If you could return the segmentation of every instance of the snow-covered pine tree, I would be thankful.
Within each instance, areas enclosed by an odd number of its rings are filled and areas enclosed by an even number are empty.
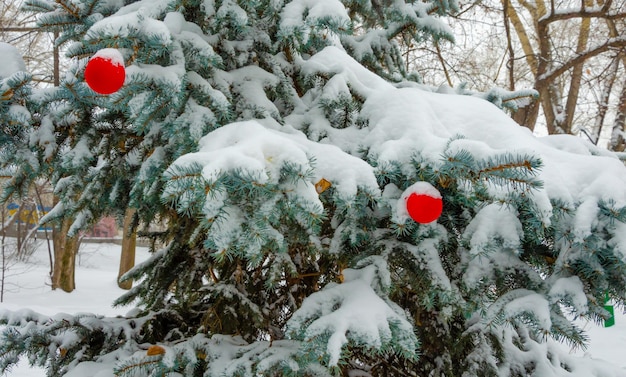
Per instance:
[[[33,120],[31,113],[34,105],[30,98],[31,92],[31,76],[27,70],[21,54],[15,47],[7,43],[0,42],[0,54],[4,59],[0,69],[0,169],[7,174],[11,171],[13,179],[11,183],[11,189],[7,188],[0,197],[4,199],[12,195],[20,196],[28,193],[28,186],[26,182],[30,181],[32,175],[27,172],[38,170],[38,165],[30,153],[28,146],[28,136]],[[14,167],[19,165],[24,167],[21,174],[17,173]],[[0,204],[5,201],[0,199]]]
[[[438,94],[417,84],[402,62],[399,42],[426,43],[429,38],[452,38],[439,17],[455,9],[455,2],[300,0],[292,1],[76,0],[28,0],[30,9],[40,12],[40,25],[61,32],[60,40],[76,63],[58,88],[35,96],[47,118],[30,136],[31,144],[52,166],[52,177],[60,202],[48,217],[73,217],[72,234],[102,214],[135,208],[137,225],[163,220],[168,230],[154,235],[164,246],[125,276],[141,282],[116,302],[139,305],[125,318],[104,318],[93,315],[45,317],[29,311],[1,313],[0,367],[4,370],[25,354],[33,364],[46,365],[50,376],[113,374],[120,376],[409,376],[509,376],[612,375],[591,361],[581,362],[559,351],[550,338],[582,346],[585,335],[571,322],[572,314],[602,319],[605,293],[621,304],[625,303],[626,195],[618,189],[626,183],[626,170],[617,158],[565,136],[538,140],[489,102],[468,96]],[[82,80],[87,59],[101,48],[117,48],[127,61],[125,87],[110,96],[95,95]],[[442,193],[445,208],[438,221],[420,225],[408,218],[403,197],[422,180]],[[516,94],[494,91],[483,96],[500,105],[515,105]]]

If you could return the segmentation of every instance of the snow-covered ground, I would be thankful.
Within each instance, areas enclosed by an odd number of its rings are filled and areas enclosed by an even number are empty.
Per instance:
[[[115,285],[118,269],[120,246],[113,244],[93,244],[89,243],[81,246],[77,262],[76,279],[77,289],[70,294],[59,291],[51,291],[49,284],[49,263],[47,248],[43,243],[27,264],[18,264],[10,268],[4,300],[0,305],[0,309],[16,310],[22,308],[29,308],[43,314],[89,312],[107,315],[122,315],[133,308],[111,308],[111,302],[124,292]],[[588,332],[590,343],[586,350],[569,351],[579,356],[605,360],[626,370],[626,315],[616,308],[616,325],[607,329],[590,322],[579,322]],[[10,377],[45,377],[44,369],[31,368],[24,362],[10,372]],[[148,249],[139,247],[137,251],[137,263],[144,260],[149,256]]]
[[[83,243],[79,251],[75,276],[76,290],[70,294],[59,290],[51,291],[49,273],[50,268],[47,247],[42,243],[27,264],[18,264],[12,267],[9,272],[12,276],[8,277],[5,291],[4,302],[0,304],[0,310],[4,309],[15,310],[22,308],[28,308],[43,314],[90,312],[110,316],[126,314],[131,308],[112,308],[112,302],[125,291],[121,290],[116,284],[121,246],[109,243]],[[45,370],[38,368],[30,368],[27,362],[23,362],[8,374],[12,377],[45,377]],[[150,256],[147,248],[138,247],[136,257],[137,264]]]

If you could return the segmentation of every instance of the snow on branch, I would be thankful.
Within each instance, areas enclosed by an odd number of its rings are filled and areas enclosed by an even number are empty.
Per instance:
[[[281,177],[281,171],[287,167],[298,167],[302,171],[312,170],[311,179],[303,186],[298,188],[298,195],[315,203],[319,202],[315,184],[323,178],[331,182],[334,188],[345,198],[353,197],[360,188],[375,194],[379,191],[378,185],[371,166],[362,160],[352,156],[331,145],[317,143],[310,141],[302,134],[289,127],[283,127],[271,120],[264,120],[262,125],[259,120],[228,124],[210,133],[201,140],[199,152],[188,154],[176,160],[172,167],[183,167],[192,164],[201,164],[202,175],[208,184],[216,182],[222,175],[238,171],[247,171],[250,176],[257,177],[257,184],[278,184]]]
[[[626,45],[626,37],[619,37],[617,38],[610,38],[604,43],[590,48],[582,52],[575,57],[567,61],[560,66],[538,77],[538,82],[552,82],[557,77],[558,77],[570,69],[587,60],[593,57],[601,54],[612,49],[623,49]]]
[[[377,269],[373,264],[359,270],[348,269],[344,270],[345,281],[341,284],[330,284],[323,290],[307,297],[301,306],[288,322],[288,332],[293,338],[303,340],[313,346],[312,352],[327,357],[329,366],[337,366],[341,357],[342,349],[348,342],[382,352],[391,350],[413,358],[417,356],[418,341],[413,331],[413,327],[400,308],[381,298],[374,290],[371,285],[377,276]],[[317,346],[326,344],[326,349],[320,352]]]
[[[542,24],[547,24],[559,21],[577,18],[599,18],[609,20],[618,20],[626,18],[626,13],[618,13],[608,12],[607,4],[601,7],[585,8],[579,9],[566,9],[556,10],[547,14],[539,19],[538,22]]]
[[[549,331],[552,323],[550,313],[549,303],[544,296],[534,291],[520,288],[512,290],[504,294],[490,306],[486,314],[486,320],[498,322],[501,321],[509,321],[524,315],[536,326],[542,331]]]

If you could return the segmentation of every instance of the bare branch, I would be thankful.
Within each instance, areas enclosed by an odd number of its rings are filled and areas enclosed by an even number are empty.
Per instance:
[[[547,72],[539,77],[538,76],[537,83],[548,83],[553,81],[557,77],[558,77],[570,69],[588,59],[603,53],[612,49],[622,49],[626,47],[626,38],[612,38],[603,44],[587,50],[566,62],[557,68]]]
[[[607,12],[608,12],[609,9],[613,2],[612,0],[606,0],[602,7],[602,11]]]
[[[558,21],[566,20],[578,18],[596,18],[610,20],[618,20],[626,18],[626,13],[609,13],[604,9],[606,5],[600,9],[594,8],[596,9],[592,11],[586,11],[586,9],[574,11],[561,11],[563,12],[556,11],[539,19],[538,22],[541,24],[546,24],[552,23]]]
[[[525,0],[518,0],[518,2],[532,14],[533,14],[537,11],[537,7],[533,4],[530,3]]]
[[[507,14],[514,28],[515,29],[521,45],[524,52],[524,56],[534,76],[536,74],[537,70],[538,63],[536,57],[536,53],[531,43],[531,39],[529,34],[526,29],[519,15],[513,6],[509,6],[507,9]],[[504,0],[500,0],[503,4]]]
[[[449,86],[453,88],[453,84],[448,71],[445,60],[442,55],[438,41],[434,41],[436,42],[434,43],[436,48],[437,56],[440,62]]]
[[[27,32],[40,31],[40,28],[34,27],[0,27],[0,32]]]
[[[508,14],[509,8],[511,5],[509,0],[503,0],[503,17],[507,42],[507,49],[509,57],[507,64],[508,73],[509,79],[509,90],[515,90],[515,77],[514,73],[515,53],[512,43],[512,39],[510,27],[510,22]]]

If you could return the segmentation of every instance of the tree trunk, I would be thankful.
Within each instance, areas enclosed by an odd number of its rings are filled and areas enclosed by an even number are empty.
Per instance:
[[[123,228],[123,234],[121,254],[118,277],[118,286],[122,289],[128,290],[132,288],[132,280],[128,280],[120,283],[120,278],[127,272],[134,267],[135,263],[136,238],[137,236],[136,231],[133,229],[132,224],[136,209],[132,208],[128,208],[125,213]]]
[[[55,229],[53,232],[54,258],[54,265],[52,279],[52,290],[59,288],[66,292],[72,292],[75,288],[75,262],[79,244],[79,236],[77,235],[70,237],[67,234],[72,223],[71,219],[65,218],[62,223],[61,229]]]
[[[533,100],[530,104],[516,111],[513,115],[513,119],[520,125],[528,128],[532,131],[534,131],[536,124],[539,112],[539,108],[540,104],[539,100]]]
[[[536,76],[537,65],[537,57],[534,50],[528,33],[520,17],[515,8],[512,4],[508,3],[506,7],[507,15],[515,30],[524,53],[526,61],[533,75]],[[505,5],[506,0],[502,0],[503,6]]]
[[[609,100],[617,75],[619,67],[620,61],[616,56],[608,69],[608,74],[604,84],[604,88],[601,94],[601,97],[598,104],[598,109],[593,128],[593,142],[597,145],[604,125],[605,119],[609,106]]]
[[[625,127],[626,121],[626,80],[624,80],[620,97],[616,116],[613,128],[612,136],[609,148],[610,150],[622,152],[626,150],[626,139],[624,136],[626,131]]]
[[[564,118],[561,127],[565,133],[571,134],[575,111],[577,106],[583,73],[585,60],[580,63],[574,66],[570,80],[570,85],[566,104],[564,112]],[[587,48],[590,33],[591,19],[587,17],[583,17],[580,24],[576,54],[582,54]],[[583,0],[585,7],[592,7],[594,2],[590,0]]]
[[[611,1],[595,0],[602,9],[593,6],[594,0],[581,0],[581,10],[570,8],[556,9],[558,4],[553,0],[538,0],[534,1],[516,0],[517,8],[508,0],[501,0],[505,11],[504,22],[510,21],[516,33],[525,56],[526,62],[534,80],[534,88],[539,92],[539,100],[517,111],[513,116],[516,122],[533,130],[542,108],[549,134],[562,133],[571,133],[580,90],[583,80],[584,65],[586,61],[598,55],[617,49],[624,49],[624,40],[620,39],[616,21],[623,21],[626,16],[624,13],[610,11]],[[564,46],[553,46],[551,40],[550,24],[557,23],[563,27],[568,25],[562,23],[572,19],[580,20],[580,25],[575,31],[574,27],[569,28],[576,32],[577,44],[574,54],[563,62],[557,62],[552,57],[556,47],[560,48]],[[592,19],[606,20],[610,31],[609,38],[601,44],[589,49],[591,38],[597,42],[596,38],[591,32]],[[569,85],[567,93],[559,84],[566,79]],[[571,72],[571,78],[562,77],[567,72]],[[520,13],[524,10],[529,14],[525,17]],[[526,27],[535,29],[528,33]]]
[[[507,0],[501,0],[506,9],[506,15],[514,28],[523,50],[525,58],[533,77],[537,78],[537,67],[538,69],[537,55],[534,50],[532,45],[531,40],[517,11]],[[519,124],[528,128],[532,131],[535,127],[539,110],[539,102],[535,100],[528,105],[517,110],[513,115],[513,119]],[[536,10],[528,8],[531,14],[535,14]]]

